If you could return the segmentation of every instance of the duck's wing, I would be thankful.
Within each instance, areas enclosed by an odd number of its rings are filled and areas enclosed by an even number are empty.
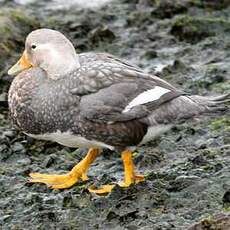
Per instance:
[[[108,53],[98,53],[90,52],[87,52],[79,54],[79,58],[80,64],[85,66],[93,63],[94,62],[102,61],[103,62],[114,64],[118,64],[126,66],[129,68],[135,69],[137,71],[142,71],[139,67],[132,64],[125,60],[119,58],[115,56]]]
[[[90,69],[84,68],[81,70],[80,75],[81,82],[76,89],[72,89],[72,93],[81,96],[80,104],[79,107],[81,116],[94,122],[111,123],[119,121],[127,121],[140,118],[147,116],[163,104],[185,93],[183,93],[168,83],[158,77],[149,75],[126,65],[114,63],[97,62],[92,65]]]

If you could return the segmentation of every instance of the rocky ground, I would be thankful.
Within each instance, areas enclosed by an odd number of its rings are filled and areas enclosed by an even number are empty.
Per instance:
[[[35,28],[46,27],[57,29],[66,34],[73,42],[78,52],[95,51],[108,52],[128,60],[150,72],[158,75],[190,93],[206,95],[214,95],[230,92],[230,2],[226,0],[133,0],[101,1],[84,4],[84,1],[46,1],[20,0],[14,1],[0,0],[0,163],[0,229],[8,230],[35,229],[66,229],[85,229],[172,230],[230,229],[230,113],[215,114],[211,117],[203,117],[177,126],[168,133],[140,148],[134,155],[137,168],[146,175],[146,181],[128,189],[115,188],[109,196],[97,196],[89,194],[86,188],[95,182],[101,184],[121,180],[123,171],[121,160],[116,153],[105,151],[92,166],[89,173],[90,180],[86,183],[81,183],[68,190],[60,191],[53,191],[40,184],[31,184],[25,183],[31,171],[63,173],[71,169],[85,154],[87,150],[71,149],[55,144],[29,138],[12,128],[8,117],[7,92],[12,78],[6,75],[7,70],[16,60],[22,50],[26,34]]]

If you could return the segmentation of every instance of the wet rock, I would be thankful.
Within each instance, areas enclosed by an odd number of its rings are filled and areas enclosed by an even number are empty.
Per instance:
[[[191,68],[193,67],[187,65],[184,61],[180,59],[177,59],[173,61],[172,64],[166,65],[158,75],[163,78],[169,81],[171,81],[173,78],[175,83],[181,86],[186,84],[186,80],[185,79],[190,75],[194,73],[194,68]]]
[[[7,59],[20,50],[24,47],[24,42],[26,35],[34,29],[38,28],[39,24],[36,19],[32,16],[27,14],[20,10],[12,10],[4,8],[1,8],[0,13],[0,35],[1,39],[0,48],[0,68],[1,70],[5,70]]]
[[[193,44],[199,42],[205,38],[216,35],[217,34],[224,31],[228,31],[230,25],[229,21],[221,18],[196,17],[188,16],[178,16],[174,21],[170,32],[175,36],[181,41],[185,41]]]
[[[7,130],[3,132],[3,136],[6,137],[10,137],[11,138],[15,136],[15,131],[11,130]]]
[[[157,57],[157,52],[155,50],[151,50],[151,49],[147,51],[146,51],[144,55],[142,55],[142,58],[144,58],[148,60],[151,60]]]
[[[223,207],[227,209],[230,208],[230,190],[229,190],[227,191],[226,191],[224,195],[222,201],[223,199]]]
[[[127,27],[132,26],[136,26],[141,28],[145,28],[145,26],[152,23],[153,21],[153,17],[151,17],[151,13],[149,11],[145,12],[147,11],[134,11],[132,12],[128,15],[128,16],[126,20],[126,25]]]
[[[195,147],[196,145],[197,149],[206,149],[207,147],[207,141],[205,140],[200,139],[195,142]]]
[[[187,229],[189,230],[204,230],[208,229],[212,230],[226,230],[230,229],[230,215],[228,214],[221,213],[217,215],[208,219],[205,219],[201,220],[201,222],[192,226]]]
[[[1,94],[0,95],[0,106],[4,107],[8,107],[7,98],[7,93],[3,93]]]
[[[100,26],[96,28],[91,31],[90,30],[89,37],[90,41],[95,44],[97,44],[101,42],[107,41],[108,42],[112,42],[115,38],[116,37],[114,33],[107,27],[109,26],[103,26],[105,25],[101,26]]]
[[[0,156],[1,160],[5,161],[3,160],[5,160],[11,155],[11,151],[10,153],[8,146],[6,144],[2,144],[1,143],[0,148],[1,156],[0,154],[1,158]]]
[[[159,1],[152,1],[156,7],[153,11],[152,14],[152,16],[155,16],[161,18],[171,18],[176,15],[179,14],[186,13],[188,10],[188,1],[180,0],[173,1],[167,0],[161,0]]]
[[[48,168],[56,163],[57,163],[57,156],[55,155],[51,155],[49,156],[44,160],[43,164],[45,168]]]
[[[221,69],[214,66],[209,66],[211,67],[207,68],[206,73],[198,79],[197,78],[194,82],[196,86],[204,90],[210,89],[212,87],[216,87],[214,86],[220,83],[225,82],[226,70]]]
[[[21,165],[27,166],[31,164],[31,159],[30,158],[26,158],[25,156],[25,158],[17,160],[17,164],[18,163]]]
[[[214,10],[219,10],[225,8],[227,8],[230,4],[229,0],[194,0],[196,1],[192,0],[190,2],[191,6],[195,6],[203,8],[206,8]]]
[[[161,75],[166,75],[179,72],[186,72],[190,70],[191,68],[192,67],[188,67],[183,61],[177,59],[177,60],[174,61],[172,65],[169,65],[163,68]]]
[[[228,117],[221,117],[223,118],[218,118],[213,120],[211,123],[211,125],[212,129],[216,130],[220,130],[222,129],[228,131],[230,130],[230,119],[229,121]]]
[[[182,190],[187,187],[193,184],[198,180],[201,179],[197,176],[180,176],[178,177],[174,180],[169,182],[169,184],[167,188],[168,191],[173,192],[179,191]]]
[[[151,151],[146,148],[146,151],[142,154],[137,155],[134,159],[134,161],[137,165],[139,162],[139,166],[140,168],[149,167],[153,167],[157,164],[163,160],[163,153],[161,152],[157,149],[151,149]]]
[[[17,142],[15,142],[11,147],[12,151],[14,152],[21,153],[25,152],[25,148],[24,147],[21,143]]]

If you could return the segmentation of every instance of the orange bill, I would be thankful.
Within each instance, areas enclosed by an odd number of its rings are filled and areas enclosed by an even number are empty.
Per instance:
[[[8,71],[8,74],[11,75],[15,75],[19,73],[24,70],[29,68],[33,66],[32,65],[28,59],[25,51],[24,50],[23,54],[17,63],[11,67]]]

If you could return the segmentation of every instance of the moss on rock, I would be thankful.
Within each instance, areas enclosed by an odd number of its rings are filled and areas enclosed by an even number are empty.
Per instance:
[[[226,131],[229,130],[230,132],[230,119],[229,121],[228,117],[223,117],[225,118],[218,118],[212,121],[211,125],[214,130],[218,130],[223,129]]]
[[[157,7],[153,10],[152,15],[157,17],[160,18],[171,18],[176,15],[179,14],[186,13],[188,10],[188,2],[179,0],[174,1],[168,0],[159,0],[161,1],[154,0],[156,1],[152,1],[152,4]]]
[[[228,230],[230,226],[230,215],[228,214],[220,213],[214,216],[211,216],[200,221],[200,223],[198,223],[190,227],[188,230],[203,230],[207,229],[214,230]]]
[[[230,6],[230,1],[228,0],[189,0],[189,4],[190,2],[191,6],[194,6],[202,8],[206,8],[210,9],[217,10],[223,9],[229,6]]]
[[[0,68],[3,69],[9,56],[13,56],[12,55],[16,50],[21,49],[24,45],[24,41],[27,34],[34,29],[39,27],[39,24],[35,18],[19,10],[10,10],[6,8],[4,10],[4,8],[0,10],[0,35],[1,39],[0,48]]]
[[[200,17],[194,17],[186,15],[184,15],[176,18],[174,21],[170,32],[181,41],[186,41],[190,43],[196,43],[202,40],[207,37],[212,36],[214,36],[221,32],[229,32],[230,24],[230,22],[222,18]]]

